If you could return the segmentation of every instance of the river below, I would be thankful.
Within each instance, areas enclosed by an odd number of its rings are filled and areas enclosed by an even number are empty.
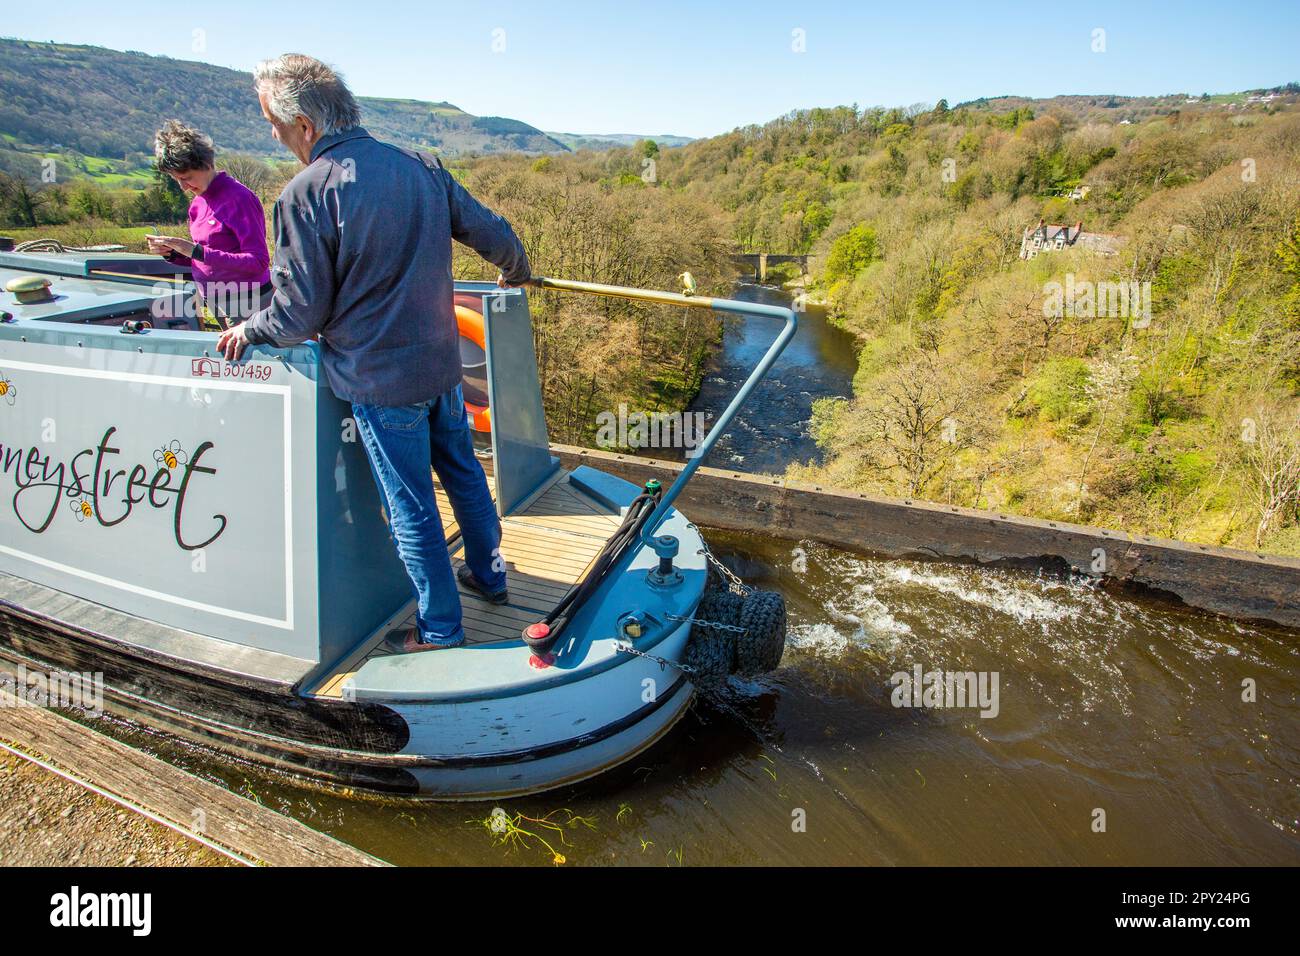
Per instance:
[[[799,316],[799,331],[708,458],[708,465],[744,472],[781,474],[791,462],[820,461],[820,451],[808,431],[814,399],[851,396],[858,352],[854,337],[828,323],[824,307],[810,306]],[[722,345],[688,411],[704,413],[710,425],[730,401],[780,331],[781,321],[764,317],[728,318],[726,322]],[[791,295],[771,286],[740,283],[733,296],[739,300],[789,306]]]

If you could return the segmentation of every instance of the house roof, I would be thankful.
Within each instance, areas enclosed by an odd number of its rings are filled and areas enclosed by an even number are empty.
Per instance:
[[[1072,244],[1082,232],[1082,221],[1071,225],[1057,224],[1048,224],[1040,221],[1031,234],[1041,235],[1043,242],[1054,242],[1058,236],[1062,236],[1067,244]]]

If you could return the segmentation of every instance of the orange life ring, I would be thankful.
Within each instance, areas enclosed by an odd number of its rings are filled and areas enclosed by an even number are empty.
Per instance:
[[[486,353],[486,342],[483,316],[478,312],[464,305],[456,304],[454,307],[459,335],[472,342]],[[491,415],[490,408],[465,400],[465,410],[470,419],[473,430],[483,433],[491,433]]]
[[[457,321],[458,331],[461,336],[468,338],[482,349],[486,350],[485,330],[483,316],[477,312],[465,306],[455,305],[454,307]]]

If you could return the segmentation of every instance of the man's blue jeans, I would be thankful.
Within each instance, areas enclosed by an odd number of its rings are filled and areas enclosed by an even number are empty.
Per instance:
[[[461,389],[460,385],[438,398],[414,405],[390,406],[353,404],[353,415],[387,506],[390,524],[400,556],[415,587],[418,600],[417,623],[422,641],[451,647],[464,641],[461,606],[434,491],[430,468],[431,464],[452,506],[461,531],[467,564],[477,580],[491,592],[506,589],[506,575],[499,551],[501,530],[483,470],[475,457]]]

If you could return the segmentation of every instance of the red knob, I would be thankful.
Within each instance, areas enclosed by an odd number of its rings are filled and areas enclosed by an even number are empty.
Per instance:
[[[534,669],[547,669],[554,663],[556,659],[553,653],[548,652],[539,657],[536,653],[530,654],[528,661],[529,665]]]

